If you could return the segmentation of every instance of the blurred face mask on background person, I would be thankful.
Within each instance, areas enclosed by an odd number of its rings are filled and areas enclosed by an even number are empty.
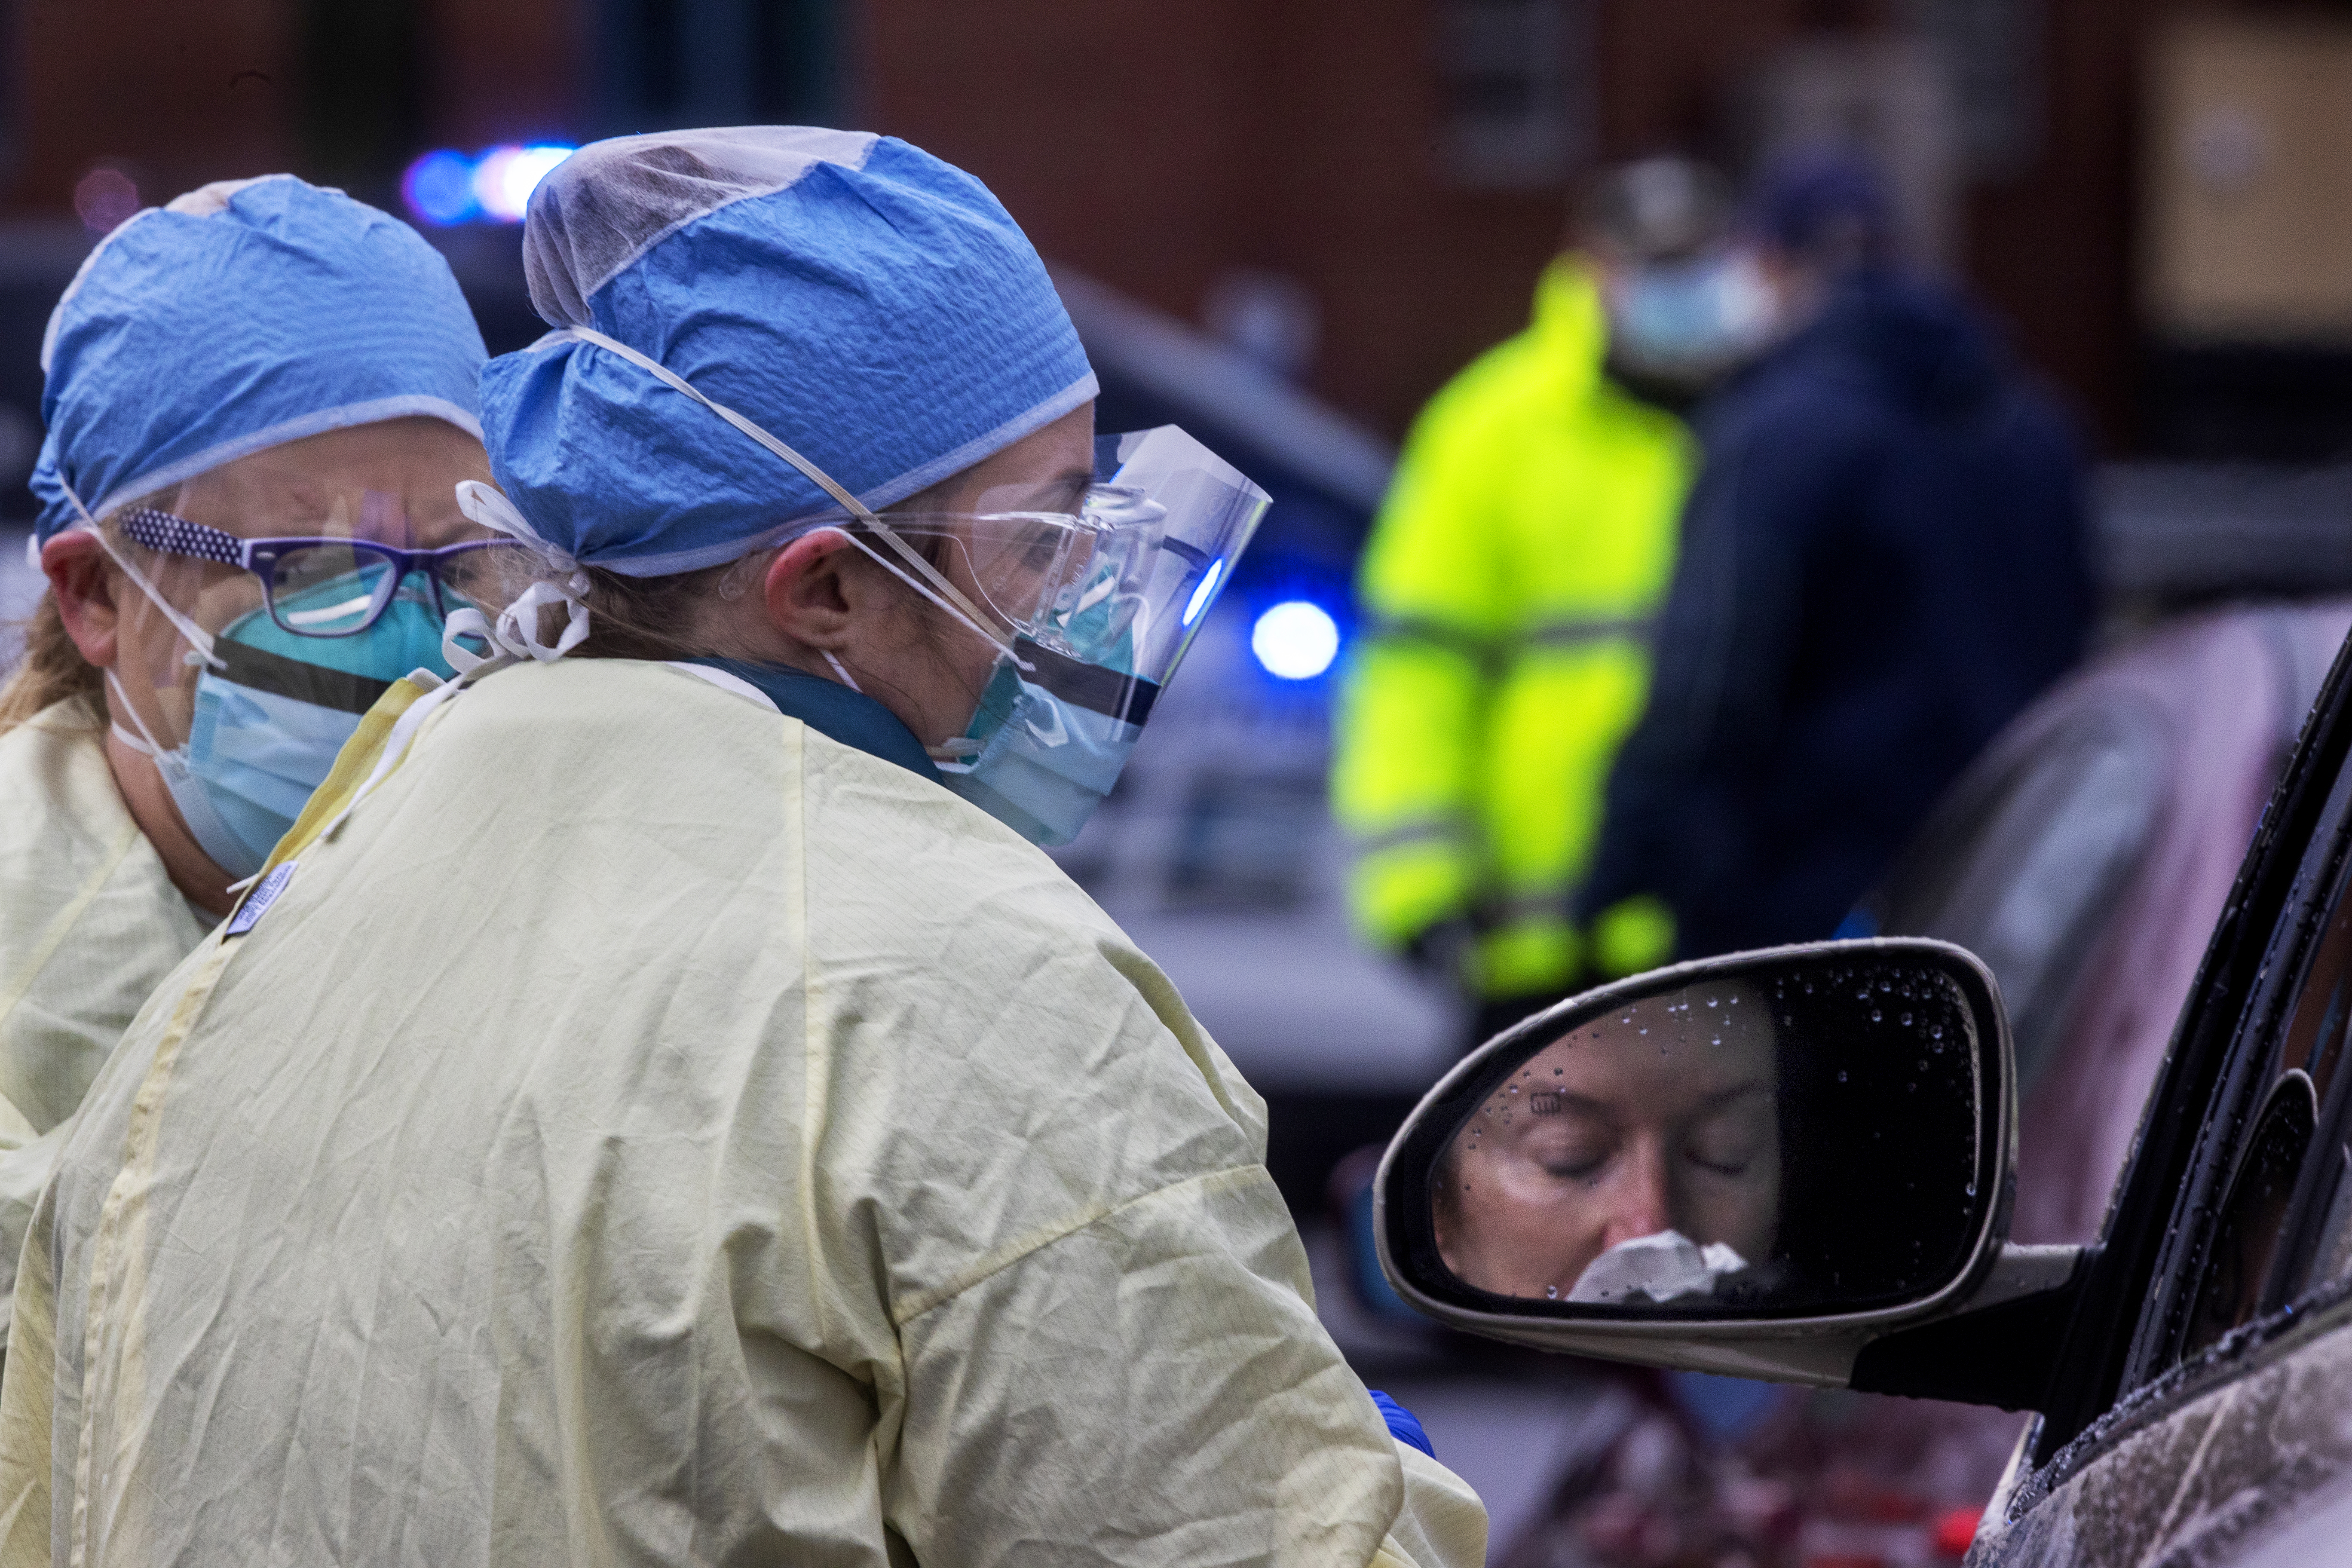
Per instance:
[[[1775,336],[1779,317],[1776,290],[1755,257],[1743,248],[1728,247],[1684,258],[1651,259],[1623,268],[1612,278],[1606,295],[1612,356],[1640,374],[1695,387],[1714,381],[1759,352]]]
[[[116,662],[107,672],[116,740],[151,758],[188,831],[208,858],[234,878],[254,874],[326,774],[366,710],[391,682],[421,668],[439,677],[452,673],[442,654],[445,616],[473,602],[465,588],[487,550],[512,548],[458,513],[454,486],[488,471],[478,441],[438,421],[416,419],[340,430],[257,453],[182,484],[155,505],[118,510],[97,536],[120,570]]]

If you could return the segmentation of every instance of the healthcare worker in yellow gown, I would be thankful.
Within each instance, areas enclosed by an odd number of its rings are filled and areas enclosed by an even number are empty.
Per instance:
[[[1301,1243],[1264,1167],[1265,1108],[1159,972],[1035,846],[1071,835],[1109,784],[1265,503],[1257,488],[1172,427],[1097,442],[1093,376],[1034,250],[978,182],[898,141],[823,130],[753,129],[634,137],[583,149],[534,194],[524,240],[533,300],[558,330],[485,373],[483,412],[498,489],[461,487],[467,514],[529,542],[533,572],[495,619],[461,610],[449,623],[460,680],[395,683],[235,914],[157,994],[110,1062],[34,1219],[0,1417],[0,1563],[1056,1564],[1288,1563],[1463,1568],[1484,1561],[1483,1509],[1353,1374],[1316,1321]]]
[[[229,884],[256,871],[377,694],[419,664],[441,667],[431,581],[420,576],[368,626],[304,618],[294,580],[364,534],[397,546],[484,533],[456,510],[453,484],[487,474],[477,414],[482,342],[446,266],[410,228],[350,198],[282,176],[208,186],[131,219],[100,243],[56,309],[44,348],[46,440],[37,470],[38,562],[50,581],[0,699],[0,1334],[29,1205],[90,1080],[147,994],[229,909]],[[235,563],[239,547],[274,534],[315,542],[274,554],[266,574]],[[208,554],[175,553],[185,526],[212,531]]]

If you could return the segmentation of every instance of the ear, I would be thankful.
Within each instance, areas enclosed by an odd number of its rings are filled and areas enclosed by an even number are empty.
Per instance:
[[[64,628],[83,658],[93,666],[109,668],[116,662],[119,611],[115,597],[116,584],[100,540],[86,529],[74,528],[54,536],[40,550],[40,563],[57,602]]]
[[[804,535],[780,552],[763,579],[763,599],[771,624],[786,637],[804,646],[835,651],[849,641],[852,622],[861,605],[866,587],[853,567],[860,559],[845,534],[833,529]]]

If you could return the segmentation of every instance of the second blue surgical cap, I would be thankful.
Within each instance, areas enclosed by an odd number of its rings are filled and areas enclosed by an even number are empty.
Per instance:
[[[124,222],[86,260],[50,317],[42,353],[46,438],[30,484],[40,504],[36,533],[43,542],[82,519],[75,496],[94,518],[243,456],[331,429],[404,416],[436,416],[478,437],[478,378],[487,354],[470,310],[445,260],[412,228],[375,208],[286,174],[208,185]]]
[[[884,508],[977,462],[1095,397],[1097,385],[1070,321],[1034,249],[998,200],[975,178],[897,139],[814,128],[761,127],[671,132],[607,141],[583,148],[550,174],[531,197],[523,246],[533,304],[556,328],[587,327],[632,348],[790,446],[870,509]],[[656,576],[726,563],[842,512],[814,481],[640,365],[559,329],[529,349],[494,360],[483,377],[484,418],[494,475],[535,533],[577,560],[628,575]]]

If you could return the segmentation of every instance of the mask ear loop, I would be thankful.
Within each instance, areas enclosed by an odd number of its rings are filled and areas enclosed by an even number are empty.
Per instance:
[[[917,582],[848,530],[840,530],[850,542],[937,606],[1000,650],[1024,670],[1034,668],[1030,662],[1021,659],[1006,638],[986,627],[983,614],[950,581],[850,492],[798,453],[751,421],[709,397],[656,360],[593,329],[574,325],[549,336],[586,342],[618,354],[710,410],[751,439],[800,471],[885,541],[929,585]]]
[[[841,660],[831,650],[820,650],[827,663],[843,684],[862,695],[862,689],[850,674]]]
[[[110,722],[110,729],[114,737],[131,749],[152,759],[160,759],[166,752],[147,728],[111,668],[103,671],[103,679],[110,687],[137,731],[135,736],[118,721]]]
[[[192,647],[184,659],[186,663],[207,665],[215,669],[225,670],[227,663],[215,654],[215,637],[169,603],[141,569],[114,546],[72,487],[59,475],[58,484],[79,513],[84,526],[90,531],[102,550]]]

